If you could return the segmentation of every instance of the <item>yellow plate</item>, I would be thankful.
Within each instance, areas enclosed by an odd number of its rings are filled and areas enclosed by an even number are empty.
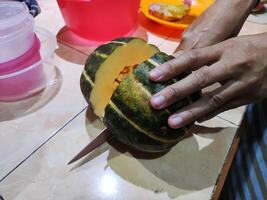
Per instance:
[[[161,24],[166,25],[170,27],[179,28],[185,28],[189,25],[204,11],[215,1],[213,0],[192,0],[192,3],[190,11],[183,19],[173,22],[166,21],[161,19],[154,16],[149,13],[149,5],[152,3],[168,3],[176,5],[182,4],[181,3],[184,1],[180,0],[141,0],[140,10],[146,17]]]

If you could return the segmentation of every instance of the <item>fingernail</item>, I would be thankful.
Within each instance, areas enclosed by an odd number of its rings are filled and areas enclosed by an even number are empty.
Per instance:
[[[151,71],[150,74],[149,73],[151,79],[156,80],[161,79],[159,78],[163,75],[162,74],[161,70],[157,69],[155,69]]]
[[[169,121],[170,124],[169,125],[173,128],[180,128],[183,124],[183,118],[178,115],[171,117]]]
[[[152,105],[157,108],[162,108],[164,106],[165,102],[165,97],[161,95],[156,96],[152,97],[151,102]]]

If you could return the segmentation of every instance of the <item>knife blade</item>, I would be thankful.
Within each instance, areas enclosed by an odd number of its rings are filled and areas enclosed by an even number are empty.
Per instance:
[[[104,143],[111,139],[113,136],[109,130],[110,129],[106,128],[97,136],[87,145],[75,156],[68,162],[68,165],[80,159],[94,150],[98,147],[102,145]]]

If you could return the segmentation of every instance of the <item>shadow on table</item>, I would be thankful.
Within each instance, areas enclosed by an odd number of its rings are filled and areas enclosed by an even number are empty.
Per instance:
[[[102,42],[90,41],[82,38],[73,33],[65,26],[60,29],[60,30],[57,35],[57,39],[58,47],[59,47],[56,51],[57,55],[63,59],[73,63],[82,64],[83,66],[85,62],[89,54],[90,54],[100,45],[104,43]],[[141,26],[138,26],[136,30],[131,34],[131,36],[136,37],[143,38],[141,39],[147,40],[147,33],[145,29]],[[72,52],[77,51],[74,53]]]
[[[60,29],[60,30],[57,34],[56,38],[57,38],[58,49],[56,50],[56,54],[63,59],[73,63],[84,65],[88,55],[97,47],[97,44],[91,43],[79,37],[73,33],[65,26]]]
[[[227,148],[223,146],[228,143],[225,140],[226,134],[236,130],[233,128],[212,128],[196,126],[193,128],[194,137],[189,137],[180,142],[167,153],[152,159],[138,157],[130,151],[125,148],[126,151],[121,152],[118,146],[111,146],[114,148],[109,149],[108,166],[118,175],[127,181],[132,183],[140,187],[154,191],[154,193],[163,193],[167,192],[170,198],[175,198],[182,195],[214,186],[217,177],[221,169],[224,159],[222,156],[225,156],[227,152]],[[136,159],[132,159],[133,156]]]
[[[167,193],[169,198],[173,198],[205,189],[208,189],[207,195],[209,195],[221,170],[223,163],[228,152],[228,148],[231,143],[231,139],[228,135],[234,135],[236,128],[209,127],[199,126],[196,125],[192,127],[191,132],[188,137],[181,141],[169,151],[156,154],[143,153],[130,149],[125,145],[116,140],[115,138],[105,143],[83,159],[74,168],[78,167],[90,161],[109,149],[106,167],[110,167],[116,174],[125,180],[139,187],[153,191],[155,193]],[[96,128],[102,129],[103,125],[92,112],[89,107],[87,111],[86,126],[93,123],[96,124]],[[88,129],[88,134],[90,138],[96,137]]]
[[[61,43],[58,43],[58,47],[55,51],[56,54],[61,58],[69,62],[81,65],[84,65],[86,61],[87,57],[88,56],[83,53],[79,52],[73,48]]]
[[[22,117],[26,115],[30,114],[38,110],[44,106],[48,103],[56,96],[60,89],[62,84],[62,77],[61,73],[57,67],[55,67],[56,75],[55,80],[51,83],[43,90],[40,92],[32,96],[22,100],[11,102],[0,102],[0,122],[7,121]]]

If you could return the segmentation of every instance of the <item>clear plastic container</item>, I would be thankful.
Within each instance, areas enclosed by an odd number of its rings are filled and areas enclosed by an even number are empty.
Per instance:
[[[53,58],[54,52],[56,48],[56,40],[54,35],[44,29],[40,28],[36,28],[35,32],[37,37],[31,50],[26,53],[17,59],[17,62],[13,60],[10,63],[15,65],[4,65],[0,73],[0,101],[14,101],[22,99],[33,95],[43,90],[47,85],[54,84],[56,75],[55,68],[53,62]],[[28,55],[32,60],[26,59]],[[13,63],[16,62],[16,64]],[[1,63],[0,66],[1,69]]]
[[[25,3],[12,1],[0,1],[0,64],[15,59],[20,56],[27,52],[33,45],[35,40],[34,33],[34,22],[33,18],[29,13],[28,8]]]
[[[140,2],[140,0],[57,0],[60,9],[67,27],[73,32],[79,36],[88,40],[95,41],[101,41],[103,42],[127,35],[135,30],[137,26],[138,11]]]

